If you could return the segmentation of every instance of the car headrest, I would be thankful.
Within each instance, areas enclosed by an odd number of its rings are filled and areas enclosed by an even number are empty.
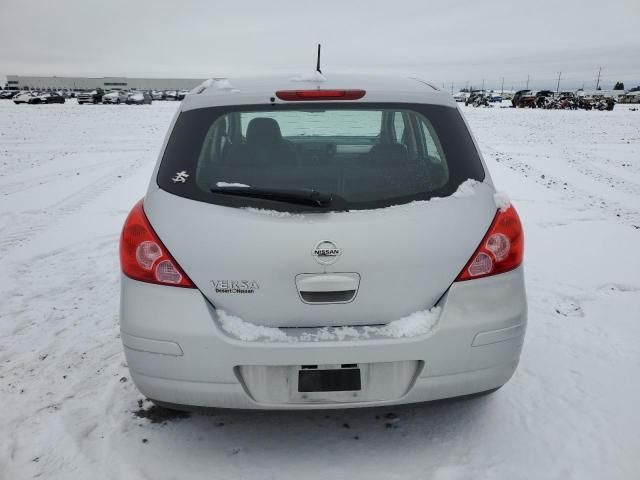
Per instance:
[[[402,164],[408,160],[408,154],[406,146],[402,144],[377,144],[372,148],[367,157],[367,164],[370,166],[397,166]]]
[[[251,120],[248,125],[247,129],[246,138],[248,144],[260,144],[267,145],[279,143],[282,139],[280,128],[276,120],[269,118],[258,117]]]

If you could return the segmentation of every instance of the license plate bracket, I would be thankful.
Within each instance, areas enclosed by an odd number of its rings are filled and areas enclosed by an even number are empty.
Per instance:
[[[340,368],[338,369],[302,369],[298,371],[298,392],[302,393],[323,392],[335,392],[358,391],[362,390],[361,372],[360,368]]]

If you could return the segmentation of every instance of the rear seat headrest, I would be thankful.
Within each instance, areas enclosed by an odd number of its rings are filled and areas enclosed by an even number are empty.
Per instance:
[[[367,156],[367,164],[371,166],[392,166],[401,164],[408,159],[408,152],[406,146],[402,144],[387,144],[381,143],[373,146]]]
[[[275,119],[271,118],[258,117],[251,120],[248,125],[247,129],[246,138],[248,144],[264,144],[262,145],[276,144],[282,141],[282,137],[279,125]]]

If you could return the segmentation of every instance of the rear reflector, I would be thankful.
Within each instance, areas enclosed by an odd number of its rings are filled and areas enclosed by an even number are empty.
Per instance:
[[[123,273],[134,280],[157,284],[189,288],[195,288],[194,284],[183,271],[160,240],[152,228],[144,212],[142,199],[132,209],[125,222],[120,241],[120,260]]]
[[[485,236],[467,264],[459,275],[456,281],[464,281],[503,273],[515,269],[522,263],[524,251],[524,237],[519,217],[513,206],[509,206],[505,211],[499,210]]]
[[[357,100],[363,98],[366,92],[363,90],[326,90],[316,89],[314,90],[293,90],[277,91],[276,95],[279,99],[287,101],[305,101],[328,100]]]

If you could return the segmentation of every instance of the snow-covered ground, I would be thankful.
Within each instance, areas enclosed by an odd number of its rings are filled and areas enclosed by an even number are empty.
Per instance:
[[[151,106],[78,106],[72,101],[64,105],[20,106],[1,101],[0,116],[0,479],[40,478],[53,479],[89,478],[126,479],[248,478],[271,479],[329,478],[450,479],[640,479],[640,112],[619,105],[613,112],[553,111],[462,108],[481,145],[498,188],[508,191],[522,218],[526,233],[526,271],[530,309],[529,326],[521,363],[513,379],[494,395],[478,399],[389,408],[322,412],[224,412],[208,417],[199,415],[156,422],[134,415],[154,413],[130,381],[118,334],[118,234],[127,211],[144,192],[164,134],[178,104],[158,102]]]

